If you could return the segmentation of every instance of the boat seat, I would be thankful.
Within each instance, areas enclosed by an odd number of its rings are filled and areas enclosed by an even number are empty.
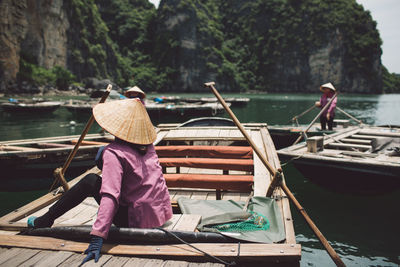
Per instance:
[[[202,145],[196,146],[187,146],[184,145],[180,146],[156,146],[155,148],[157,153],[159,157],[203,157],[224,158],[247,159],[252,159],[253,155],[252,148],[248,146],[206,146]]]
[[[227,171],[230,170],[243,171],[252,172],[254,168],[253,165],[253,160],[249,159],[232,159],[210,158],[159,158],[160,163],[162,167],[189,167],[194,168],[215,169],[219,169]]]
[[[208,189],[225,190],[230,190],[244,192],[248,192],[252,190],[253,182],[253,175],[231,175],[209,174],[174,174],[164,174],[165,179],[168,187],[196,188]]]

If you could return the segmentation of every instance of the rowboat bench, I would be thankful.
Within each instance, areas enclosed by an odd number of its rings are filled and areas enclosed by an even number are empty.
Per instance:
[[[160,164],[163,168],[164,177],[168,187],[214,189],[216,190],[216,199],[221,199],[221,190],[230,191],[251,192],[253,185],[254,162],[252,158],[253,154],[251,147],[247,146],[207,146],[203,145],[195,146],[178,145],[176,146],[156,146],[156,151],[159,157]],[[188,173],[181,173],[181,167],[217,170],[218,173],[208,173],[204,174]],[[167,167],[174,167],[175,173],[167,173]],[[242,174],[231,175],[228,171],[240,171]]]

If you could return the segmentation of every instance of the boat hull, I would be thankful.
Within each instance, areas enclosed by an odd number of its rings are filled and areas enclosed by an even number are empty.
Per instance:
[[[305,178],[320,186],[333,191],[344,193],[352,193],[369,195],[387,193],[400,189],[400,168],[398,167],[382,166],[363,164],[351,161],[333,161],[309,158],[299,158],[292,161],[294,167],[300,171]],[[281,161],[287,161],[293,158],[279,154]]]

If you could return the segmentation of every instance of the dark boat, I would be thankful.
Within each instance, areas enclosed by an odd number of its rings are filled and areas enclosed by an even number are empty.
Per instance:
[[[11,102],[1,103],[0,106],[3,110],[10,113],[19,112],[25,112],[36,113],[38,112],[49,113],[54,111],[60,107],[62,103],[57,101],[46,101],[42,102],[31,102],[33,103],[25,102],[27,103],[21,102]]]
[[[350,193],[369,194],[378,194],[393,191],[400,188],[400,129],[380,127],[365,126],[363,127],[351,127],[330,135],[309,138],[305,144],[305,142],[279,150],[278,155],[282,161],[289,161],[307,178],[319,185],[335,191]]]
[[[30,139],[6,141],[0,142],[0,177],[2,182],[0,185],[0,190],[13,191],[31,190],[36,189],[48,188],[51,183],[53,172],[57,167],[61,167],[64,163],[79,137],[79,135],[74,135],[70,136],[64,136]],[[78,150],[77,154],[66,173],[66,177],[73,177],[93,166],[95,156],[99,147],[113,140],[112,135],[88,134]]]

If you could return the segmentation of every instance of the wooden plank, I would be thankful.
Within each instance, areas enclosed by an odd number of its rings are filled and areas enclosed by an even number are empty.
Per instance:
[[[163,262],[163,260],[153,259],[135,258],[129,258],[127,262],[124,266],[131,267],[157,267],[162,266]]]
[[[40,250],[32,249],[22,249],[18,255],[18,256],[10,258],[10,259],[6,261],[1,264],[3,266],[18,266],[22,264],[26,261],[33,257],[40,252]],[[13,249],[12,247],[11,251]]]
[[[400,132],[394,132],[389,129],[390,128],[374,129],[370,129],[366,128],[359,131],[359,134],[363,135],[378,136],[392,137],[399,138],[400,136]]]
[[[56,267],[64,267],[79,266],[87,255],[85,254],[72,253],[70,257],[68,258],[63,262]],[[82,265],[86,267],[87,267],[87,264]],[[104,257],[104,255],[103,254],[100,258]]]
[[[127,257],[112,257],[103,265],[101,266],[108,267],[122,266],[124,265],[128,262],[129,258]]]
[[[377,138],[377,136],[365,135],[357,134],[355,134],[349,137],[350,138],[361,139],[365,139],[369,140]]]
[[[371,141],[369,140],[360,139],[350,138],[344,138],[340,140],[341,142],[346,143],[350,143],[366,145],[370,145],[371,143]]]
[[[131,245],[109,244],[103,244],[102,253],[117,255],[146,256],[173,257],[177,259],[185,259],[192,258],[203,259],[204,255],[196,250],[184,244],[164,245]],[[259,261],[263,260],[268,261],[300,261],[301,247],[299,244],[271,244],[249,243],[244,243],[240,245],[240,260]],[[11,236],[6,236],[0,235],[0,246],[7,246],[54,250],[76,252],[80,253],[86,249],[88,245],[87,243],[77,242],[47,237],[21,236],[23,235]],[[223,259],[237,259],[237,251],[238,245],[230,243],[197,243],[196,247],[214,256],[220,257]],[[54,266],[53,263],[47,266]]]
[[[40,267],[57,266],[65,261],[70,257],[74,254],[73,253],[69,251],[58,251],[56,252],[51,254],[47,257],[42,259],[41,261],[36,264],[35,263],[35,267]]]
[[[173,214],[172,218],[165,223],[161,227],[164,229],[168,230],[172,230],[175,226],[179,220],[181,218],[182,214]]]
[[[111,255],[102,254],[98,262],[96,263],[92,260],[88,262],[83,265],[85,267],[96,267],[101,266],[106,263],[112,258],[114,257]],[[84,256],[86,256],[85,254]]]
[[[372,147],[367,145],[349,144],[338,143],[334,142],[336,143],[330,143],[326,145],[327,147],[332,148],[349,149],[353,149],[367,150],[371,148]]]
[[[167,262],[166,260],[162,266],[163,267],[186,267],[190,264],[188,262],[184,261],[176,261],[168,260]]]
[[[270,183],[271,176],[270,175],[268,170],[263,163],[256,153],[253,153],[254,167],[254,196],[265,196]],[[268,159],[264,146],[262,139],[261,132],[259,131],[251,131],[250,135],[253,141],[261,152],[264,157]]]
[[[174,227],[173,230],[182,231],[195,231],[197,226],[199,223],[201,219],[201,215],[193,214],[182,214],[182,215]]]
[[[0,265],[4,264],[4,263],[13,258],[18,256],[23,250],[24,249],[18,248],[13,248],[6,250],[4,253],[0,254]]]
[[[0,151],[24,151],[22,152],[31,151],[41,151],[42,149],[35,148],[29,147],[16,146],[8,145],[0,145]]]
[[[291,213],[289,200],[286,196],[282,189],[279,188],[278,195],[282,197],[278,204],[280,207],[282,215],[283,223],[285,227],[285,231],[286,243],[291,244],[296,244],[294,225],[293,224],[293,219]],[[272,162],[273,166],[277,169],[281,168],[281,165],[271,137],[269,133],[266,129],[261,129],[261,133],[266,146],[272,153]],[[282,180],[284,180],[281,182],[285,183],[285,179],[283,174]]]
[[[37,264],[43,260],[49,257],[56,252],[45,250],[47,251],[41,251],[26,261],[19,266],[21,267],[36,266],[36,264]]]

